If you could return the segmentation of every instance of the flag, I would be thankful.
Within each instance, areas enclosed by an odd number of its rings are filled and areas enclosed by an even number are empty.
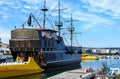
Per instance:
[[[31,15],[29,15],[28,22],[28,26],[31,26]]]

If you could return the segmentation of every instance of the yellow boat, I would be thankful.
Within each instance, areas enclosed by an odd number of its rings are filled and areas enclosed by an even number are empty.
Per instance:
[[[43,71],[36,63],[32,57],[29,57],[28,62],[19,62],[5,63],[1,63],[0,66],[0,78],[4,78],[17,76],[26,75],[30,74],[39,73]]]
[[[97,56],[90,56],[86,54],[82,54],[82,61],[89,61],[94,60],[98,60],[100,58]]]

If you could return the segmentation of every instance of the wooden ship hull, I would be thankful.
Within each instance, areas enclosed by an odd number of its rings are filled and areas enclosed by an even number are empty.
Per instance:
[[[78,47],[71,47],[76,51],[71,51],[70,52],[71,48],[70,46],[66,46],[64,43],[63,39],[54,34],[55,32],[56,31],[45,29],[34,29],[25,28],[21,29],[16,29],[11,32],[10,47],[11,53],[13,57],[14,61],[19,53],[19,55],[21,54],[25,56],[25,60],[26,62],[29,56],[30,56],[34,58],[36,62],[37,63],[41,66],[40,67],[47,69],[55,68],[60,67],[76,65],[80,65],[81,59],[81,52],[78,51],[82,48]],[[40,57],[42,56],[43,58]],[[55,35],[52,35],[53,34]]]

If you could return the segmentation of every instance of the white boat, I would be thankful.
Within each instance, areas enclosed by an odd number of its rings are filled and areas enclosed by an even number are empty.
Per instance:
[[[1,42],[1,37],[0,39],[0,64],[2,62],[6,62],[4,61],[8,58],[11,58],[12,57],[11,52],[9,48],[6,47],[8,47],[7,44],[5,44]]]

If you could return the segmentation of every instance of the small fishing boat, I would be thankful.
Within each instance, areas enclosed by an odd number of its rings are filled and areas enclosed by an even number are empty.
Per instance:
[[[103,62],[102,64],[102,68],[97,72],[99,73],[96,73],[95,77],[96,75],[95,79],[120,79],[120,69],[118,68],[110,68],[107,66],[107,62]]]
[[[86,54],[82,54],[82,61],[86,61],[95,60],[99,60],[99,57],[97,56],[91,56]]]
[[[17,62],[19,61],[11,62],[1,63],[0,66],[0,77],[1,79],[4,78],[17,76],[26,75],[30,74],[39,73],[43,71],[36,63],[32,57],[29,57],[28,62],[21,62],[23,61],[19,62],[21,61]]]

